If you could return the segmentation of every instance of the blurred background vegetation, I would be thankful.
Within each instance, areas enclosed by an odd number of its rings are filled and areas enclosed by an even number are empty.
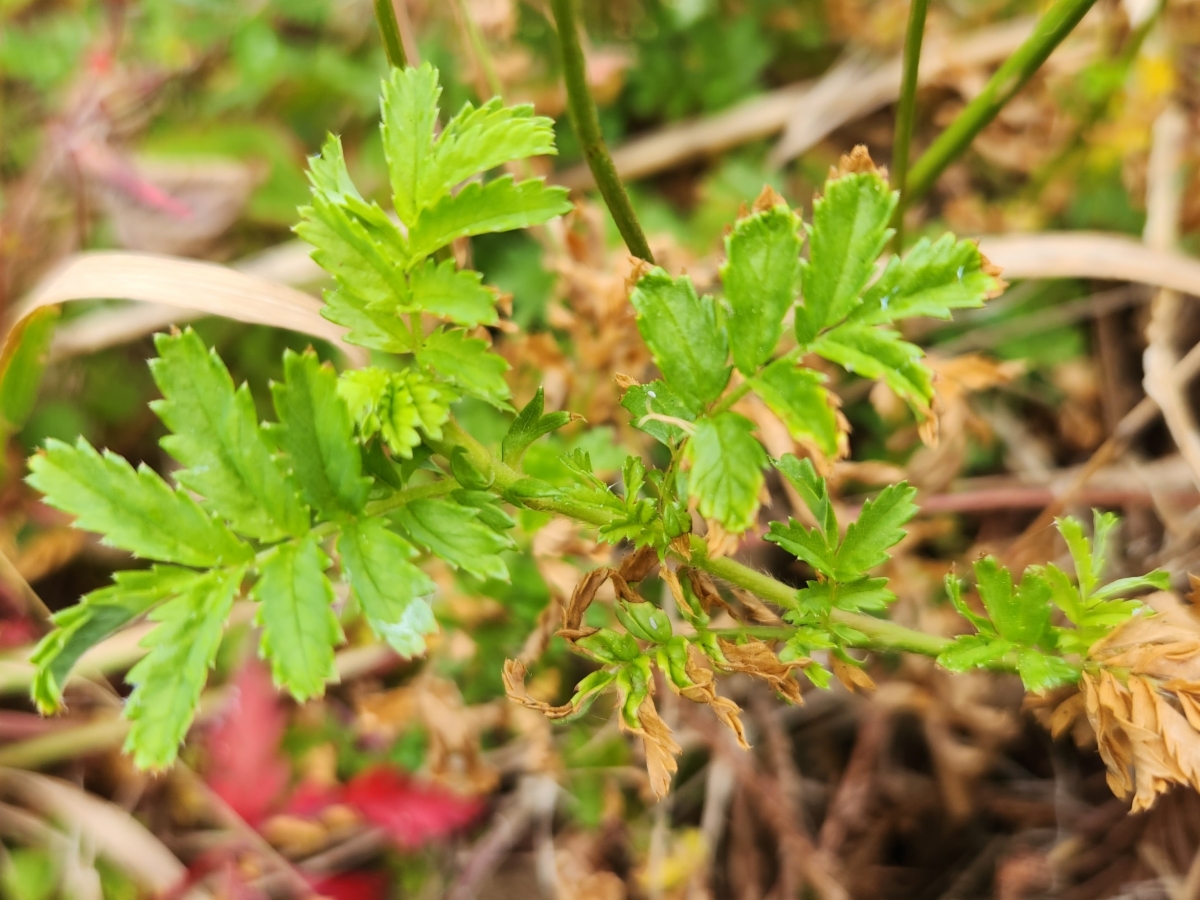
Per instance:
[[[239,699],[201,727],[179,771],[154,780],[130,768],[108,715],[119,698],[103,676],[77,687],[66,719],[38,721],[20,695],[21,675],[0,673],[6,704],[0,712],[0,890],[12,897],[258,896],[311,890],[338,897],[792,897],[809,890],[826,897],[1191,897],[1200,835],[1200,802],[1177,794],[1149,815],[1127,820],[1104,791],[1102,770],[1089,747],[1051,741],[1020,714],[1020,691],[1003,678],[945,679],[918,660],[879,662],[880,694],[868,701],[837,691],[784,714],[744,684],[759,751],[749,762],[732,758],[694,722],[671,803],[650,806],[631,750],[604,713],[558,729],[505,704],[499,672],[604,548],[527,513],[505,585],[439,571],[441,638],[427,661],[353,668],[327,699],[299,710],[276,699],[233,630],[216,681],[236,685]],[[369,0],[0,0],[0,312],[8,312],[71,252],[114,247],[264,267],[299,285],[320,287],[289,233],[307,193],[305,162],[329,130],[343,135],[351,172],[365,193],[382,194],[387,181],[378,129],[378,84],[387,67]],[[712,284],[726,227],[767,183],[806,209],[831,164],[857,143],[889,164],[907,0],[584,0],[588,74],[609,143],[660,261]],[[950,629],[936,586],[951,563],[1015,537],[1140,402],[1148,288],[1080,278],[1021,281],[984,311],[917,329],[942,377],[942,444],[924,448],[903,405],[861,380],[838,384],[853,448],[833,479],[850,504],[865,489],[907,475],[932,510],[890,570],[910,620]],[[1081,27],[908,216],[908,236],[1086,231],[1141,237],[1156,121],[1170,108],[1187,122],[1178,182],[1178,248],[1194,252],[1200,228],[1196,128],[1200,3],[1101,0]],[[580,208],[561,232],[485,236],[458,250],[511,298],[511,333],[497,335],[522,403],[544,379],[548,406],[581,412],[592,425],[531,448],[526,470],[552,481],[562,478],[561,452],[584,445],[600,470],[621,464],[616,444],[631,437],[610,378],[646,362],[624,297],[625,253],[589,184],[567,116],[546,0],[397,0],[407,52],[441,68],[443,113],[497,93],[556,118],[560,156],[535,165],[579,191]],[[146,360],[153,346],[117,300],[68,307],[35,408],[10,443],[0,498],[0,645],[16,654],[39,634],[28,590],[57,610],[129,562],[72,530],[22,485],[23,456],[50,437],[88,440],[163,469]],[[1030,0],[934,0],[929,19],[914,146],[926,147],[1027,32],[1041,5]],[[1141,476],[1111,466],[1077,502],[1124,508],[1128,518],[1123,566],[1185,570],[1196,555],[1195,482],[1161,424],[1148,426],[1132,454]],[[284,347],[303,348],[309,338],[265,327],[204,319],[195,326],[264,404]],[[553,640],[531,690],[558,697],[586,671]],[[488,409],[465,404],[458,414],[480,438],[498,438],[506,423]],[[104,313],[124,323],[121,340],[97,335]],[[784,564],[753,540],[748,555],[765,568]],[[1198,330],[1190,311],[1178,323],[1181,340]]]

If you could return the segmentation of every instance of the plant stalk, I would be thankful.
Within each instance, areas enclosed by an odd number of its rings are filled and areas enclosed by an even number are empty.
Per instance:
[[[403,69],[407,67],[408,62],[402,41],[395,9],[393,5],[394,0],[374,0],[375,15],[382,38],[387,59],[392,67]]]
[[[893,143],[892,172],[895,187],[903,197],[907,192],[909,160],[915,116],[920,58],[924,34],[928,0],[911,0],[903,56],[902,80]],[[904,231],[903,215],[895,220],[894,250],[898,253],[903,251]]]
[[[861,632],[867,639],[849,645],[879,651],[901,651],[936,657],[951,645],[951,639],[908,628],[886,620],[835,609],[830,617],[836,622]],[[727,557],[710,558],[703,538],[692,536],[690,542],[690,556],[679,555],[680,560],[786,609],[794,607],[796,589],[765,574]],[[481,443],[462,429],[453,419],[443,425],[443,440],[435,448],[438,453],[449,458],[455,447],[461,447],[473,465],[482,473],[493,480],[493,488],[503,493],[523,478],[520,474],[494,457]],[[530,508],[550,512],[598,527],[612,523],[612,517],[607,511],[581,505],[560,497],[522,499],[522,504]]]
[[[1041,18],[1029,38],[998,69],[977,97],[972,100],[915,163],[908,174],[906,192],[902,194],[896,215],[901,216],[910,203],[926,194],[941,173],[968,148],[973,140],[996,116],[1003,107],[1025,84],[1093,6],[1096,0],[1058,0]]]
[[[551,0],[559,40],[570,118],[587,163],[601,194],[630,253],[652,265],[654,260],[648,244],[602,136],[596,105],[587,83],[585,60],[579,37],[579,29],[573,0]]]

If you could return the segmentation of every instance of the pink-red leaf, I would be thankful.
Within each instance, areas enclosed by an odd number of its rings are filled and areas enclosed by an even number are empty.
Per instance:
[[[251,825],[257,825],[274,806],[289,778],[289,767],[279,748],[286,721],[269,673],[261,663],[254,660],[242,668],[235,682],[234,693],[226,709],[209,735],[207,781],[212,790]]]

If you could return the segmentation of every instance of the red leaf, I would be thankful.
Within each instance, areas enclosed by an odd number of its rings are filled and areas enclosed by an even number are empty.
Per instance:
[[[443,789],[415,782],[393,766],[377,766],[359,774],[345,787],[344,802],[358,809],[365,819],[386,831],[401,848],[414,849],[432,840],[439,839],[468,824],[482,811],[484,804],[480,800],[460,797]]]
[[[388,881],[385,873],[377,871],[359,871],[339,874],[312,880],[311,884],[314,891],[321,896],[333,900],[381,900],[386,896]]]
[[[219,720],[209,733],[207,781],[212,790],[250,824],[255,826],[269,812],[285,786],[289,776],[289,767],[279,748],[285,725],[285,717],[267,669],[255,660],[243,666],[235,681],[234,693]]]

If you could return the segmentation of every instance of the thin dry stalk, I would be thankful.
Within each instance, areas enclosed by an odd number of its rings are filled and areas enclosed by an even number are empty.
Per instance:
[[[1171,375],[1179,359],[1174,341],[1178,331],[1182,299],[1176,291],[1166,289],[1159,292],[1151,305],[1151,319],[1147,329],[1147,347],[1143,357],[1145,391],[1160,407],[1169,430],[1180,452],[1191,468],[1195,479],[1200,485],[1200,436],[1192,409],[1179,384]],[[1153,128],[1153,144],[1147,174],[1147,221],[1144,234],[1144,242],[1154,249],[1171,250],[1178,241],[1183,181],[1183,151],[1189,130],[1187,118],[1180,108],[1171,103],[1160,115]]]

